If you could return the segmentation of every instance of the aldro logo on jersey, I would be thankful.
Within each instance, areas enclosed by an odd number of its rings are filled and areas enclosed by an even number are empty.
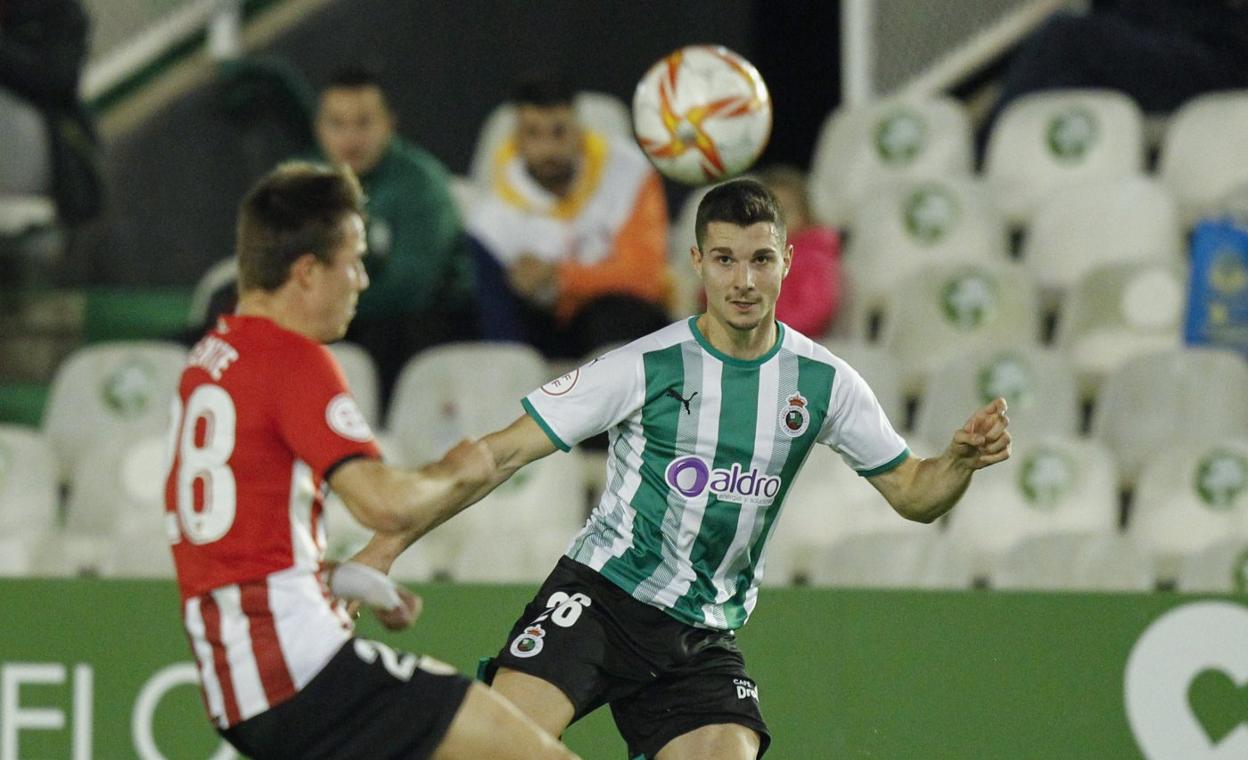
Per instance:
[[[767,476],[754,467],[745,472],[739,463],[733,463],[730,468],[714,468],[702,458],[695,456],[685,456],[672,461],[666,468],[665,480],[670,487],[687,498],[697,498],[709,492],[721,500],[742,503],[770,505],[780,490],[782,479],[777,476]]]

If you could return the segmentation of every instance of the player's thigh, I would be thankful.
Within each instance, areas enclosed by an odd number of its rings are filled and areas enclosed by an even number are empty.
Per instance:
[[[574,704],[560,689],[544,679],[505,667],[500,667],[493,679],[492,688],[508,700],[552,736],[559,737],[571,722],[575,712]]]
[[[632,757],[659,758],[757,758],[765,753],[771,738],[758,703],[758,685],[748,676],[742,655],[731,636],[720,636],[678,669],[665,674],[652,684],[627,697],[611,702],[613,716]]]
[[[576,756],[526,717],[511,703],[478,682],[470,687],[461,705],[431,760],[478,760],[485,757],[494,760],[575,760]]]
[[[736,724],[714,724],[703,726],[677,737],[666,744],[655,756],[655,760],[756,760],[760,747],[760,738],[757,732],[745,726]]]

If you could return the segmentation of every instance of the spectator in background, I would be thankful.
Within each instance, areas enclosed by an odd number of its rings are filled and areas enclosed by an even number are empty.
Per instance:
[[[38,111],[46,127],[46,167],[39,167],[26,178],[0,177],[0,193],[51,194],[56,203],[60,222],[72,227],[96,217],[102,206],[97,140],[90,116],[78,96],[80,71],[86,59],[88,20],[77,0],[1,0],[0,5],[0,111],[8,111],[0,116],[0,152],[9,154],[0,167],[9,167],[16,160],[29,168],[31,145],[14,144],[14,123],[9,121],[23,101]],[[41,175],[34,183],[45,187],[22,187]]]
[[[518,83],[512,100],[516,113],[515,131],[494,156],[489,190],[470,219],[469,231],[478,248],[483,335],[488,339],[526,341],[551,357],[578,357],[604,345],[626,342],[652,332],[669,322],[663,305],[669,289],[665,249],[667,214],[661,181],[634,143],[612,139],[582,127],[574,110],[572,88],[554,76],[534,76]]]
[[[345,338],[364,347],[377,363],[384,409],[402,366],[419,351],[433,344],[476,338],[477,330],[471,255],[460,217],[451,193],[449,173],[434,156],[396,135],[396,121],[377,77],[364,70],[350,69],[335,74],[321,92],[314,125],[321,160],[348,166],[358,177],[367,196],[367,241],[370,254],[364,259],[372,286],[360,296],[357,315]]]
[[[1003,77],[1003,90],[977,137],[981,157],[993,125],[1008,103],[1027,93],[1058,88],[1108,88],[1122,91],[1134,98],[1146,113],[1168,113],[1195,95],[1210,91],[1248,86],[1248,3],[1243,0],[1099,0],[1087,15],[1059,12],[1023,41]]]
[[[776,315],[778,320],[809,336],[817,337],[827,333],[838,313],[841,289],[840,239],[836,230],[815,224],[811,215],[806,192],[807,177],[799,170],[786,166],[775,166],[762,171],[758,177],[773,193],[780,202],[788,226],[788,241],[794,248],[792,263],[776,306]]]

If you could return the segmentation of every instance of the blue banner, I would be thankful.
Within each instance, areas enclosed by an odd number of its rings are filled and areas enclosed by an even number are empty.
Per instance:
[[[1185,342],[1191,345],[1206,345],[1237,350],[1248,355],[1248,231],[1229,219],[1204,221],[1197,225],[1192,238],[1192,262],[1188,309],[1185,327]]]

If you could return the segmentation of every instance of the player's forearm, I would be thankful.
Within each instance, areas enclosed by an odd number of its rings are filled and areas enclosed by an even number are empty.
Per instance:
[[[458,448],[439,461],[426,465],[411,473],[393,487],[396,492],[395,498],[404,503],[403,511],[410,517],[403,529],[377,532],[371,541],[354,559],[386,572],[398,557],[426,533],[483,498],[509,477],[517,469],[512,460],[515,456],[502,449],[495,436],[487,436],[484,442],[489,449],[495,464],[488,469],[476,466],[455,455]],[[503,468],[496,465],[501,458],[505,461]]]
[[[476,495],[481,488],[480,480],[460,477],[439,461],[408,474],[395,488],[399,492],[393,497],[402,505],[399,511],[404,513],[403,528],[390,531],[378,531],[364,548],[352,559],[387,573],[396,559],[417,540],[479,499]]]
[[[892,500],[892,505],[902,516],[915,521],[930,523],[952,509],[964,493],[969,485],[973,471],[964,461],[946,452],[939,457],[923,459],[918,462],[910,479]]]

